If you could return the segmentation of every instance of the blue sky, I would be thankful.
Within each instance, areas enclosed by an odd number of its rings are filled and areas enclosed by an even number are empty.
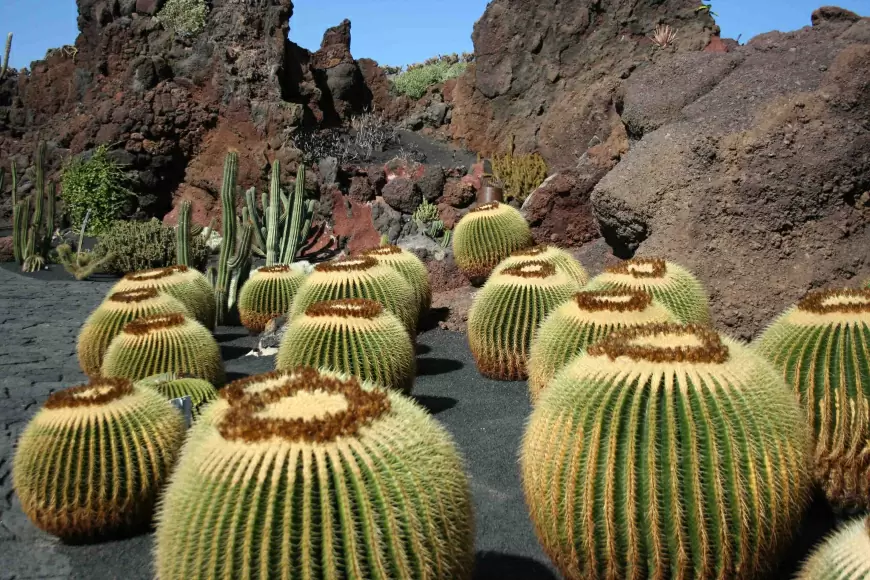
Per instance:
[[[421,61],[433,55],[472,50],[471,31],[474,23],[484,11],[488,0],[294,0],[295,10],[291,23],[291,39],[310,50],[318,48],[324,30],[348,17],[352,22],[352,49],[354,56],[373,58],[382,64],[398,65]],[[0,33],[13,32],[15,36],[11,65],[19,69],[43,57],[46,49],[72,43],[77,33],[75,0],[0,0]],[[707,0],[712,2],[723,36],[733,38],[742,35],[741,42],[745,42],[754,35],[771,30],[793,30],[809,24],[811,11],[824,4],[835,4],[870,17],[870,0]]]

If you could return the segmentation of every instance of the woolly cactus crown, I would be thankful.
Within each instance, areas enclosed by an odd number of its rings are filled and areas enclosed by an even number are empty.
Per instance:
[[[498,264],[493,272],[497,272],[504,268],[512,266],[517,263],[531,259],[552,263],[557,269],[561,269],[577,283],[579,289],[589,282],[589,275],[580,263],[568,252],[556,246],[550,245],[538,245],[527,248],[516,250]]]
[[[427,269],[424,263],[413,253],[394,245],[386,245],[364,251],[362,255],[373,257],[379,261],[393,268],[402,275],[412,288],[419,303],[421,312],[428,310],[431,305],[431,289]]]
[[[454,256],[458,267],[472,279],[488,276],[492,269],[502,260],[509,256],[513,251],[530,246],[534,243],[529,226],[519,211],[509,205],[497,202],[490,202],[472,209],[458,221],[454,228],[453,241]]]
[[[243,285],[239,295],[239,312],[242,324],[251,331],[257,333],[262,332],[269,320],[285,314],[289,311],[296,294],[306,279],[305,274],[284,264],[258,268],[252,272],[247,282]]]

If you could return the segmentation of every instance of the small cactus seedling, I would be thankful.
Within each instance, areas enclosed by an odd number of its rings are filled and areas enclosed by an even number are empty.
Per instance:
[[[776,556],[798,528],[812,488],[807,466],[810,434],[796,399],[769,363],[743,345],[704,326],[667,323],[615,330],[565,367],[542,394],[527,425],[521,452],[521,469],[525,496],[541,545],[565,578],[711,578],[752,579],[774,568]]]
[[[155,288],[169,294],[184,304],[192,316],[209,330],[213,330],[215,325],[215,300],[212,288],[204,274],[194,269],[181,265],[145,270],[129,273],[115,284],[109,293],[146,288]]]
[[[527,360],[532,336],[546,316],[573,295],[576,290],[575,282],[552,264],[535,260],[527,260],[493,274],[476,296],[468,314],[468,341],[480,372],[485,376],[501,380],[520,380],[527,378]]]
[[[417,578],[470,579],[474,556],[472,507],[469,484],[459,452],[447,431],[425,411],[404,396],[331,373],[302,367],[286,374],[280,384],[233,401],[213,425],[199,427],[195,439],[189,440],[158,511],[155,556],[156,574],[162,578],[208,579],[215,578]]]
[[[494,267],[513,252],[531,246],[533,242],[530,227],[519,211],[509,205],[495,201],[478,206],[471,210],[456,223],[453,232],[453,247],[456,264],[468,277],[474,281],[487,278]]]
[[[815,550],[804,564],[796,580],[867,580],[870,576],[870,517],[855,520],[848,524],[831,536],[819,547]]]
[[[291,369],[301,365],[327,369],[352,375],[385,388],[399,390],[409,394],[413,384],[416,369],[414,347],[402,323],[378,302],[366,299],[344,299],[313,303],[304,313],[293,320],[285,333],[276,357],[276,369]]]
[[[411,286],[420,305],[420,312],[425,313],[431,307],[431,289],[427,269],[424,263],[414,254],[397,246],[391,245],[384,245],[365,251],[363,255],[375,257],[378,261],[395,269]]]
[[[679,322],[686,323],[707,324],[711,323],[707,294],[700,282],[688,270],[674,263],[654,258],[634,258],[609,268],[591,280],[584,290],[632,289],[646,291],[651,294],[672,312]]]
[[[150,521],[155,501],[174,464],[185,435],[184,420],[168,401],[151,391],[136,389],[125,379],[102,379],[53,393],[26,427],[19,441],[13,464],[13,483],[24,512],[39,528],[62,539],[75,541],[108,535],[119,531],[136,529]]]
[[[187,376],[205,379],[217,387],[225,383],[225,370],[219,346],[209,331],[197,321],[180,314],[159,314],[139,318],[126,324],[120,333],[111,342],[106,352],[101,370],[102,375],[108,377],[122,377],[135,381],[165,373],[182,373]]]
[[[523,261],[531,259],[539,260],[553,264],[557,269],[561,270],[576,282],[578,289],[586,285],[590,278],[588,273],[578,261],[568,252],[556,246],[550,245],[540,245],[513,251],[511,255],[500,262],[493,271],[495,273]]]
[[[77,348],[78,359],[83,372],[90,377],[99,377],[104,357],[111,342],[122,330],[127,323],[144,316],[177,313],[189,316],[187,308],[179,301],[168,294],[153,288],[144,288],[133,290],[111,293],[86,320],[78,337]]]
[[[834,508],[846,512],[867,510],[870,506],[870,290],[843,289],[812,292],[773,322],[756,342],[756,350],[771,361],[800,399],[815,437],[815,470],[817,478]]]
[[[276,265],[259,268],[253,272],[248,280],[242,287],[239,298],[238,310],[242,324],[250,331],[254,333],[261,333],[270,319],[287,314],[291,307],[294,297],[306,278],[304,273],[287,265]]]
[[[167,373],[143,379],[134,384],[138,387],[149,388],[157,392],[168,400],[190,396],[192,406],[192,419],[197,419],[206,405],[217,398],[217,392],[214,386],[206,380],[184,376],[179,373]]]

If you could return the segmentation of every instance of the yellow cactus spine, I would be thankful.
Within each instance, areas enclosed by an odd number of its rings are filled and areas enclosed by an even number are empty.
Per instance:
[[[239,298],[239,312],[242,324],[250,331],[254,333],[262,332],[269,320],[288,313],[296,293],[306,278],[305,274],[287,265],[276,265],[257,269],[253,272],[248,280],[242,287]]]
[[[540,245],[514,251],[497,265],[493,272],[497,272],[525,260],[532,259],[543,261],[553,264],[557,269],[561,270],[576,282],[578,289],[583,287],[589,282],[590,276],[580,263],[567,251],[552,245]]]
[[[461,218],[454,227],[452,239],[455,260],[458,267],[473,281],[484,280],[495,266],[513,252],[534,245],[530,227],[518,210],[504,203],[492,202],[474,208]]]
[[[806,561],[797,577],[797,580],[867,580],[870,576],[870,517],[853,520],[830,537],[811,554],[810,558]]]
[[[168,373],[152,377],[148,377],[136,382],[134,386],[152,389],[168,400],[190,396],[192,408],[192,418],[197,419],[205,406],[217,398],[217,392],[214,386],[206,380],[197,378],[187,377],[180,373]]]
[[[431,289],[427,269],[424,263],[414,254],[397,246],[391,245],[385,245],[365,251],[362,255],[374,257],[380,262],[393,268],[404,277],[413,290],[420,306],[421,313],[428,311],[431,305]]]

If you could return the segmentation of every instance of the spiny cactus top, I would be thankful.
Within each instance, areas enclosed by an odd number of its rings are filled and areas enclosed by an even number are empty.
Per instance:
[[[468,341],[479,370],[483,375],[500,380],[517,380],[527,378],[527,358],[533,334],[549,313],[572,296],[576,289],[576,283],[552,264],[535,260],[527,260],[493,274],[478,293],[469,311],[468,322]]]
[[[400,394],[361,384],[357,379],[301,367],[285,375],[268,389],[233,399],[212,425],[200,427],[196,440],[186,448],[159,510],[156,538],[156,572],[162,578],[324,578],[469,579],[473,560],[473,520],[469,486],[458,450],[446,430],[420,407]]]
[[[193,419],[198,418],[204,406],[217,398],[217,392],[214,386],[206,380],[186,376],[182,373],[167,373],[146,378],[136,382],[135,386],[152,389],[168,400],[189,396],[191,400]]]
[[[159,314],[140,318],[126,324],[120,333],[111,342],[106,352],[101,370],[102,375],[108,377],[123,377],[135,381],[165,373],[181,373],[206,380],[216,386],[222,386],[225,381],[224,365],[219,346],[210,332],[198,322],[179,314]]]
[[[252,332],[259,333],[263,331],[268,321],[289,312],[296,293],[306,278],[304,273],[284,264],[259,268],[252,272],[250,277],[241,289],[238,308],[242,324]]]
[[[770,360],[800,398],[815,436],[815,456],[816,476],[835,508],[846,512],[870,509],[870,289],[839,289],[813,292],[783,314],[767,328],[754,345],[758,352]]]
[[[553,264],[557,269],[561,269],[577,283],[578,289],[586,285],[590,279],[588,273],[578,261],[568,252],[554,245],[539,245],[516,250],[498,264],[494,272],[514,265],[519,262],[531,259],[539,260]]]
[[[365,251],[363,255],[375,257],[380,262],[391,266],[401,274],[413,289],[420,305],[421,313],[427,312],[431,305],[431,289],[427,269],[424,263],[413,253],[394,245],[385,245]]]
[[[700,282],[688,270],[674,263],[655,258],[634,258],[609,268],[591,280],[584,290],[598,290],[620,288],[645,290],[649,292],[672,312],[679,322],[688,323],[709,324],[711,320],[707,294]]]
[[[413,289],[401,275],[388,265],[379,263],[377,259],[369,256],[361,256],[341,259],[319,264],[314,269],[298,292],[291,310],[291,319],[302,314],[314,302],[347,298],[365,298],[378,301],[399,318],[412,335],[416,333],[416,327],[419,314],[419,304],[415,299]]]
[[[522,446],[521,465],[525,495],[541,544],[566,578],[755,578],[776,565],[774,558],[798,528],[812,483],[806,467],[809,433],[796,399],[769,363],[745,346],[706,327],[694,325],[653,324],[614,331],[571,362],[542,393],[528,423]]]
[[[509,256],[513,251],[531,246],[533,242],[530,227],[519,211],[507,204],[496,202],[491,202],[477,207],[471,210],[456,223],[452,239],[455,260],[458,267],[472,279],[486,277],[499,262]]]
[[[559,370],[588,347],[616,329],[631,326],[638,326],[650,323],[676,322],[673,314],[647,292],[640,290],[615,289],[596,291],[581,291],[555,309],[543,322],[532,340],[528,362],[530,395],[534,402]]]
[[[136,527],[150,520],[154,502],[174,463],[185,434],[184,420],[170,403],[157,394],[147,390],[134,388],[129,381],[122,379],[98,379],[91,383],[53,393],[23,431],[14,459],[13,472],[14,487],[25,513],[37,526],[49,533],[65,539],[78,539],[105,535],[123,528]]]
[[[215,301],[214,292],[206,277],[200,271],[181,265],[170,266],[170,267],[150,269],[128,273],[114,285],[110,293],[143,288],[155,288],[165,291],[183,303],[194,317],[208,329],[213,331],[215,322]]]
[[[818,548],[814,552],[804,564],[796,580],[867,580],[870,576],[870,516],[852,521],[830,537]]]

